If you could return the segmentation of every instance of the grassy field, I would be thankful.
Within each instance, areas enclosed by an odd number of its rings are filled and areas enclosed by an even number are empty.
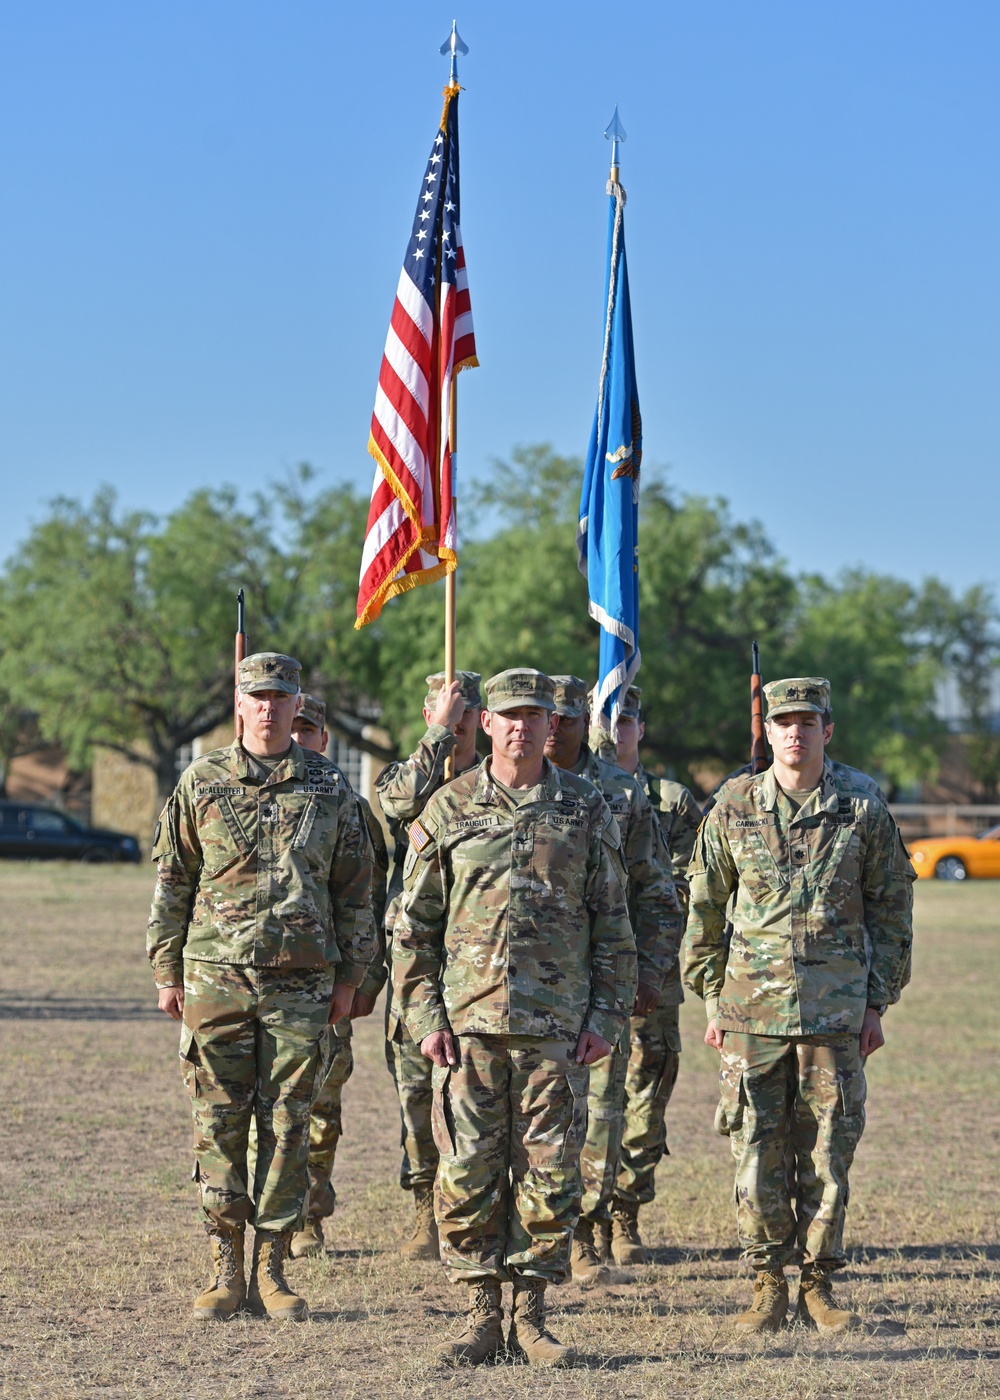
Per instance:
[[[656,1258],[637,1283],[586,1294],[572,1284],[553,1292],[555,1331],[580,1349],[582,1365],[568,1373],[541,1373],[513,1364],[456,1373],[435,1368],[432,1345],[451,1327],[463,1300],[434,1264],[404,1265],[394,1252],[409,1223],[408,1200],[396,1186],[398,1120],[381,1050],[378,1013],[356,1035],[357,1070],[346,1091],[346,1130],[336,1180],[340,1201],[328,1257],[290,1266],[313,1311],[308,1324],[283,1327],[250,1317],[212,1328],[189,1321],[190,1300],[207,1278],[207,1255],[190,1178],[189,1116],[176,1059],[177,1028],[156,1012],[142,942],[152,874],[143,868],[0,866],[0,1058],[4,1082],[0,1168],[0,1394],[33,1397],[522,1397],[871,1397],[985,1396],[1000,1393],[998,1194],[998,1020],[994,998],[1000,978],[1000,883],[918,886],[913,984],[886,1020],[888,1045],[871,1063],[868,1127],[852,1177],[849,1258],[839,1289],[870,1320],[864,1329],[827,1342],[797,1326],[759,1345],[735,1338],[730,1321],[749,1293],[737,1273],[728,1143],[712,1134],[716,1058],[701,1043],[701,1004],[684,1007],[685,1056],[669,1119],[672,1155],[660,1170],[657,1201],[642,1218]]]

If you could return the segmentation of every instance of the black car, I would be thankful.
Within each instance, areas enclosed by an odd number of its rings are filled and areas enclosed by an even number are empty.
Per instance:
[[[90,862],[139,862],[141,856],[139,844],[136,838],[115,832],[89,828],[68,815],[50,808],[5,800],[0,802],[0,857],[43,859],[66,859]]]

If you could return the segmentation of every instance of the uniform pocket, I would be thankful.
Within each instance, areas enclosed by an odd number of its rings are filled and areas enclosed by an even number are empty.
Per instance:
[[[454,1121],[448,1092],[450,1076],[452,1071],[449,1065],[440,1066],[433,1065],[431,1079],[433,1092],[431,1122],[433,1139],[440,1154],[453,1160],[456,1156]]]
[[[567,1160],[576,1160],[583,1148],[588,1122],[588,1097],[590,1078],[590,1067],[573,1062],[567,1067],[566,1080],[571,1097],[565,1133],[557,1164],[562,1166]]]
[[[197,1046],[192,1028],[183,1023],[180,1036],[179,1053],[182,1075],[186,1090],[192,1098],[198,1097],[197,1067],[200,1062]]]
[[[832,1134],[831,1150],[845,1156],[852,1156],[865,1127],[867,1087],[864,1071],[860,1070],[841,1081],[838,1085],[839,1112]]]
[[[729,1071],[724,1065],[720,1072],[720,1098],[715,1112],[714,1127],[716,1132],[727,1137],[740,1134],[744,1127],[746,1104],[746,1096],[743,1081],[743,1074],[738,1071]]]

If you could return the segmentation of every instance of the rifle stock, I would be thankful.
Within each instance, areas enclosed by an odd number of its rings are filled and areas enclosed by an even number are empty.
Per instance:
[[[765,770],[768,765],[763,713],[762,686],[760,671],[758,642],[752,644],[751,703],[751,746],[750,763],[751,773],[755,775]]]
[[[243,726],[236,699],[239,675],[239,664],[246,657],[248,641],[245,629],[245,596],[244,591],[241,587],[237,596],[237,627],[235,636],[234,679],[234,737],[238,740],[242,738]]]

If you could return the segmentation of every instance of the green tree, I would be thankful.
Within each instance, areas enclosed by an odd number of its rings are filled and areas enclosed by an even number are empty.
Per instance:
[[[953,679],[958,693],[964,745],[975,794],[987,802],[995,798],[1000,780],[1000,735],[996,731],[996,716],[993,711],[996,674],[1000,661],[1000,614],[993,591],[983,585],[973,585],[957,598],[938,580],[929,580],[925,586],[924,609],[935,650],[944,668]]]
[[[7,646],[0,660],[0,682],[17,704],[37,714],[43,735],[63,746],[73,767],[86,767],[93,744],[104,744],[153,769],[161,796],[174,786],[176,750],[224,720],[232,708],[232,646],[236,588],[243,584],[266,616],[267,581],[281,573],[267,528],[237,505],[234,491],[198,491],[159,528],[147,513],[119,511],[112,491],[101,491],[89,507],[61,498],[16,552],[0,585],[0,617]]]
[[[946,731],[936,713],[935,698],[942,671],[939,650],[928,627],[929,618],[926,594],[903,581],[859,570],[846,571],[834,583],[815,575],[802,578],[783,673],[823,675],[831,681],[836,729],[831,751],[837,758],[881,778],[891,792],[935,773]]]

